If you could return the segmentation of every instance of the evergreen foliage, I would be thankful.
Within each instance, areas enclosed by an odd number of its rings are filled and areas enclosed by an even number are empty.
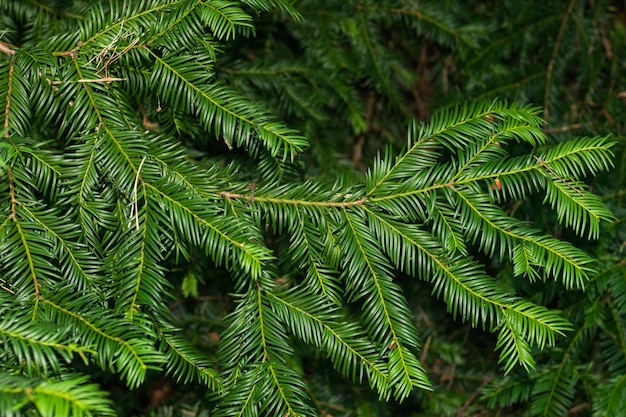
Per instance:
[[[561,45],[572,39],[597,55],[608,15],[605,2],[581,8],[572,0],[564,11],[544,4],[531,12],[507,1],[502,13],[482,11],[485,21],[470,21],[463,6],[438,6],[438,2],[333,2],[270,0],[186,0],[1,2],[3,34],[0,40],[0,285],[0,410],[8,416],[122,415],[149,411],[127,409],[115,385],[145,393],[154,380],[177,389],[187,405],[153,410],[153,415],[183,415],[189,411],[210,416],[272,416],[351,415],[349,389],[336,386],[338,380],[387,402],[421,402],[425,412],[448,416],[473,399],[460,389],[447,405],[442,394],[454,391],[433,379],[434,367],[424,355],[435,348],[448,363],[459,363],[458,343],[447,341],[422,322],[420,308],[442,306],[460,328],[482,336],[483,348],[497,352],[489,379],[477,373],[486,406],[502,409],[525,402],[531,415],[560,416],[572,408],[579,389],[589,394],[593,415],[618,415],[624,397],[626,284],[619,244],[623,232],[603,200],[585,184],[613,166],[615,143],[597,128],[568,141],[549,134],[555,122],[591,124],[604,87],[597,79],[607,67],[593,56],[575,79],[586,106],[574,109],[555,97],[570,65],[586,61]],[[428,49],[443,66],[431,83],[448,91],[433,101],[434,115],[423,106],[425,92],[410,65],[416,63],[422,77]],[[528,59],[538,39],[514,36],[527,26],[556,36],[548,65]],[[613,92],[620,88],[615,54],[604,45]],[[598,263],[585,249],[585,240],[602,238],[608,230],[616,239],[603,238]],[[602,105],[608,115],[624,112],[611,95]],[[584,356],[594,344],[602,351],[600,366]],[[492,30],[503,39],[480,50]],[[502,60],[513,51],[521,58],[504,69]],[[526,104],[539,88],[541,108]],[[464,87],[442,88],[456,79],[466,79]],[[358,413],[379,407],[362,401]],[[624,192],[612,197],[619,206]]]

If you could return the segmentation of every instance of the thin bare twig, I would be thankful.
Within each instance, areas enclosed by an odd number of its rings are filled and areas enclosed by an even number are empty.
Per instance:
[[[1,278],[0,277],[0,281],[2,284],[0,284],[0,288],[1,288],[12,294],[15,294],[15,292],[3,284],[8,284],[7,283],[7,281]]]
[[[141,161],[137,171],[134,183],[133,192],[133,205],[131,211],[131,219],[134,215],[135,218],[136,230],[139,230],[139,218],[138,209],[137,194],[138,182],[140,177],[140,173],[144,163],[146,159],[146,156],[144,156]]]
[[[13,77],[14,69],[14,64],[12,59],[9,65],[8,83],[8,87],[6,95],[5,117],[4,126],[5,131],[4,135],[5,139],[9,137],[9,131],[10,111],[12,92]]]
[[[373,113],[375,97],[375,93],[371,91],[368,98],[365,122],[366,127],[363,133],[359,137],[356,143],[353,148],[352,158],[353,166],[357,169],[361,169],[363,166],[362,159],[363,153],[363,149],[365,142],[365,136],[367,131],[371,130],[371,122]]]
[[[543,132],[547,134],[552,133],[557,133],[566,132],[572,130],[579,129],[585,126],[585,124],[580,123],[576,123],[574,124],[557,127],[547,128]]]
[[[141,38],[137,37],[132,40],[130,44],[125,47],[120,53],[115,53],[107,60],[103,69],[107,67],[124,55],[138,43],[140,39]]]
[[[420,363],[424,366],[432,339],[432,335],[429,335],[427,338],[423,348],[422,351],[420,358]]]
[[[16,50],[11,48],[12,47],[8,44],[0,41],[0,52],[5,54],[8,55],[12,55],[16,53]]]
[[[457,411],[457,417],[463,417],[467,409],[477,397],[482,389],[495,377],[493,376],[487,376],[482,382],[479,387],[475,390],[465,402]]]
[[[577,192],[580,196],[584,197],[584,194],[578,189],[572,186],[564,179],[560,176],[550,167],[541,159],[536,156],[532,156],[539,162],[539,164],[545,168],[553,175],[563,183],[569,188]]]

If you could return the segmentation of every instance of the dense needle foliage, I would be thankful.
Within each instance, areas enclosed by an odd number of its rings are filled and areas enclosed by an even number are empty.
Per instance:
[[[596,416],[618,416],[626,398],[626,277],[623,260],[623,140],[626,90],[622,57],[626,38],[623,7],[604,2],[479,2],[351,1],[339,2],[268,0],[0,1],[0,411],[7,416],[155,415],[254,416],[512,415],[561,416],[572,410]]]

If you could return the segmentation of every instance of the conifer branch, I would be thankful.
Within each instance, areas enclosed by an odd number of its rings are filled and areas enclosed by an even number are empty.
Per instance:
[[[22,206],[21,208],[36,224],[40,226],[42,230],[54,237],[62,252],[66,253],[71,265],[76,271],[83,283],[79,287],[81,290],[86,289],[96,292],[98,291],[96,284],[94,282],[94,278],[91,273],[86,271],[82,261],[79,258],[74,244],[63,237],[56,231],[54,230],[35,213],[27,207]]]

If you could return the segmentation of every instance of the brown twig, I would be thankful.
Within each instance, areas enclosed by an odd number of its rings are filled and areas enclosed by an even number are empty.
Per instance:
[[[557,127],[547,128],[543,132],[547,134],[552,133],[557,133],[566,132],[572,130],[579,129],[585,126],[585,124],[580,123],[576,123],[574,124]]]
[[[365,116],[366,131],[361,134],[353,148],[352,161],[355,169],[362,169],[363,165],[362,161],[363,153],[363,149],[365,142],[365,135],[367,131],[371,130],[371,123],[373,112],[375,97],[375,93],[371,91],[368,98],[367,104],[366,117]]]
[[[427,110],[426,103],[433,94],[432,88],[430,84],[430,78],[428,65],[429,63],[429,59],[428,42],[423,41],[420,47],[420,52],[417,65],[415,71],[418,77],[417,81],[412,89],[412,92],[416,108],[418,120],[426,120],[429,116],[429,111]]]
[[[0,282],[3,284],[0,284],[0,288],[1,288],[12,294],[15,294],[15,292],[11,290],[11,289],[4,285],[4,284],[8,284],[7,283],[4,279],[0,278]]]
[[[457,366],[457,362],[455,361],[454,360],[451,366],[451,370],[449,380],[448,379],[447,389],[451,389],[455,378]],[[463,331],[464,335],[462,342],[462,345],[466,346],[469,338],[470,331],[470,327],[468,326],[464,326],[466,327],[459,329]],[[450,341],[453,337],[449,337]]]
[[[426,361],[429,349],[432,339],[432,335],[429,335],[427,338],[425,343],[422,349],[422,352],[420,356],[420,362],[424,367],[425,361]]]
[[[16,53],[16,50],[11,48],[12,47],[8,44],[0,41],[0,52],[5,54],[8,55],[12,55]]]
[[[147,131],[158,132],[159,128],[159,123],[151,121],[147,112],[141,103],[138,103],[138,109],[142,117],[142,125]],[[161,111],[160,99],[158,99],[158,107],[155,109],[157,113]]]
[[[584,195],[579,189],[575,188],[572,186],[564,179],[560,176],[550,167],[541,159],[536,156],[532,156],[539,162],[539,164],[545,168],[553,175],[563,183],[569,188],[577,192],[580,196],[584,197]]]
[[[9,129],[10,111],[12,91],[12,81],[14,70],[14,64],[12,60],[9,65],[8,84],[8,88],[6,96],[5,116],[4,127],[5,130],[4,137],[7,138],[9,137]]]
[[[493,376],[489,376],[484,379],[480,385],[470,396],[465,402],[457,411],[456,417],[463,417],[467,409],[477,397],[482,389],[495,377]]]

